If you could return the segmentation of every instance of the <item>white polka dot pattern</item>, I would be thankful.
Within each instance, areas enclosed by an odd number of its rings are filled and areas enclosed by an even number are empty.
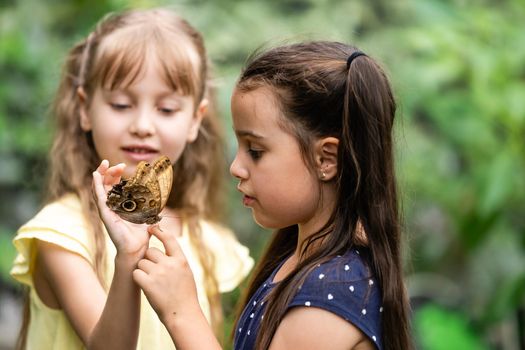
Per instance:
[[[382,350],[382,343],[380,334],[381,326],[381,314],[383,310],[380,298],[381,293],[376,279],[370,273],[364,262],[369,252],[363,249],[361,251],[353,250],[343,255],[335,257],[331,260],[316,265],[310,274],[303,280],[291,302],[290,307],[297,306],[321,308],[338,315],[353,324],[371,339],[376,346],[376,350]],[[272,281],[278,269],[276,269],[268,279],[254,294],[242,314],[237,327],[238,331],[235,336],[234,345],[234,350],[247,349],[252,349],[261,323],[264,318],[265,306],[264,300],[275,285]]]

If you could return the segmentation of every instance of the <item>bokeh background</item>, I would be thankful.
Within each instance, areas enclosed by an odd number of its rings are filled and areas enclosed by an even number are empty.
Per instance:
[[[525,4],[522,0],[370,0],[366,1],[318,0],[194,0],[190,1],[54,0],[0,0],[0,350],[12,348],[20,320],[20,289],[8,275],[15,252],[11,242],[17,228],[39,210],[46,154],[51,141],[47,114],[65,54],[72,44],[87,34],[105,13],[130,7],[170,6],[176,9],[203,33],[215,70],[215,82],[228,139],[228,155],[232,158],[236,144],[230,128],[229,99],[234,82],[247,55],[259,46],[306,39],[327,39],[354,43],[367,53],[383,62],[392,80],[399,104],[397,132],[397,162],[406,236],[407,281],[412,302],[414,336],[420,349],[493,349],[516,350],[525,348]],[[253,257],[259,257],[269,235],[253,223],[249,211],[242,206],[232,180],[229,185],[228,223],[234,228],[240,240],[251,248]],[[238,290],[224,296],[225,312],[230,316],[239,294]],[[231,328],[229,316],[225,333]]]

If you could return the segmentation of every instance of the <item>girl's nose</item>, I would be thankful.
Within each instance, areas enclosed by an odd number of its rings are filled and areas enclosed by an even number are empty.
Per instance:
[[[135,135],[142,138],[150,136],[155,133],[155,129],[153,121],[153,113],[149,111],[142,109],[144,110],[137,110],[137,113],[130,125],[130,132]]]
[[[242,163],[239,156],[239,152],[238,151],[230,166],[230,174],[236,178],[240,179],[242,180],[247,178],[248,176],[248,171],[244,166],[243,168]]]

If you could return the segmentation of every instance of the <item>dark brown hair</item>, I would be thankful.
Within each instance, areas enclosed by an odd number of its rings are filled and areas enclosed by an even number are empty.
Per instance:
[[[78,88],[84,89],[89,101],[95,89],[101,86],[112,89],[130,85],[139,77],[147,55],[155,55],[161,64],[166,82],[174,89],[184,95],[192,96],[196,107],[204,97],[210,102],[195,141],[187,145],[183,153],[174,165],[173,188],[167,205],[178,210],[188,222],[190,241],[199,255],[204,274],[205,288],[210,306],[212,323],[217,332],[222,326],[222,312],[213,256],[203,240],[199,218],[217,220],[222,218],[223,198],[222,185],[226,172],[223,138],[215,104],[215,94],[210,82],[210,69],[203,39],[200,33],[185,20],[169,9],[154,8],[109,14],[101,20],[93,31],[70,50],[65,62],[61,79],[51,112],[55,127],[55,133],[49,161],[49,172],[47,184],[47,202],[55,201],[66,194],[73,193],[79,197],[85,217],[89,223],[95,248],[94,268],[101,283],[106,289],[103,273],[106,260],[104,230],[91,192],[92,174],[101,161],[94,146],[91,134],[83,131],[80,126]],[[28,312],[26,312],[18,347],[23,349],[27,328]]]
[[[369,267],[377,278],[381,287],[383,308],[382,319],[384,350],[409,350],[413,348],[410,333],[408,299],[403,281],[400,224],[393,155],[393,128],[396,105],[387,76],[380,66],[369,56],[358,56],[347,68],[347,59],[357,48],[336,42],[316,41],[277,47],[250,57],[236,86],[242,91],[251,91],[263,86],[271,88],[280,105],[286,127],[296,138],[306,163],[312,165],[312,142],[318,138],[331,136],[339,139],[338,153],[337,202],[330,221],[306,243],[299,263],[295,269],[274,288],[268,298],[267,308],[257,336],[256,349],[267,349],[280,322],[286,313],[288,305],[306,276],[316,265],[363,243],[357,232],[361,229],[366,233],[366,243],[371,253]],[[244,300],[244,305],[283,259],[295,251],[297,240],[297,225],[276,231],[254,273]]]

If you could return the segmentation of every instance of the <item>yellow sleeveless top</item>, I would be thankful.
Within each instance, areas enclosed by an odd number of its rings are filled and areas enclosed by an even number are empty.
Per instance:
[[[93,265],[95,253],[94,248],[78,198],[74,195],[67,195],[59,200],[44,207],[38,214],[19,229],[13,241],[18,253],[11,271],[12,277],[29,287],[30,309],[30,320],[27,339],[27,349],[53,349],[59,350],[84,349],[83,345],[63,311],[46,306],[40,299],[33,286],[33,275],[36,252],[36,239],[48,242],[80,255]],[[248,249],[239,243],[231,231],[221,226],[202,220],[200,223],[204,242],[215,256],[215,270],[220,292],[231,291],[243,280],[253,266],[253,260],[249,255]],[[167,331],[143,294],[141,304],[140,326],[137,350],[153,349],[158,350],[175,348]],[[187,224],[183,222],[182,236],[178,239],[195,277],[200,305],[209,321],[210,309],[204,287],[203,272],[197,253],[190,243]],[[113,277],[114,267],[110,262],[114,261],[116,249],[106,232],[106,241],[107,263],[104,273],[105,282],[109,286]],[[149,244],[163,250],[162,244],[153,236]]]

